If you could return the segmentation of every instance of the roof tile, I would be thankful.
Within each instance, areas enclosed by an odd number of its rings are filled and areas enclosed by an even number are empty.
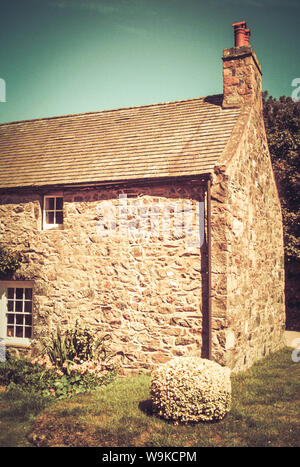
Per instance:
[[[222,95],[122,109],[111,110],[10,123],[0,125],[0,188],[7,188],[64,184],[102,182],[175,176],[203,174],[211,171],[222,153],[231,133],[239,114],[239,109],[221,109]]]

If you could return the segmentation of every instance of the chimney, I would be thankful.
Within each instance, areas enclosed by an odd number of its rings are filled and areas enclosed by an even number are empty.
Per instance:
[[[256,103],[261,109],[262,103],[262,82],[261,78],[262,74],[260,65],[256,56],[249,42],[250,38],[250,29],[247,28],[246,21],[233,23],[234,33],[234,47],[223,50],[223,108],[240,107],[245,104],[252,103]]]
[[[247,29],[246,22],[247,21],[241,21],[243,22],[234,23],[231,25],[235,28],[234,29],[235,47],[241,47],[239,46],[249,45],[250,33],[250,29]]]

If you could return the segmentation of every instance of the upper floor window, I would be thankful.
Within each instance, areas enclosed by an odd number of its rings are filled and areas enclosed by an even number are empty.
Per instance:
[[[44,196],[43,222],[44,229],[63,229],[63,196],[54,195]]]

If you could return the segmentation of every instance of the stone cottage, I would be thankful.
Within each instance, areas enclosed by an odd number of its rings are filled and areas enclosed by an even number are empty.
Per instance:
[[[0,125],[0,219],[1,243],[23,254],[23,263],[14,275],[0,282],[0,336],[6,345],[26,354],[34,354],[40,340],[58,325],[63,328],[79,320],[111,335],[113,348],[124,353],[123,364],[124,369],[151,368],[175,356],[196,355],[212,359],[237,371],[247,368],[260,358],[281,346],[285,320],[283,244],[281,211],[273,175],[262,115],[261,67],[249,41],[249,31],[244,22],[235,24],[235,47],[223,50],[223,94],[174,102],[9,123]]]

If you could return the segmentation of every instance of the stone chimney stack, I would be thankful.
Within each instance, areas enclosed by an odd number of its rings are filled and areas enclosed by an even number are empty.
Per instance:
[[[233,48],[224,49],[223,54],[223,108],[229,108],[240,107],[245,104],[252,103],[256,103],[262,109],[262,76],[261,67],[255,54],[249,42],[250,38],[250,29],[248,29],[245,21],[233,23],[235,44]]]

